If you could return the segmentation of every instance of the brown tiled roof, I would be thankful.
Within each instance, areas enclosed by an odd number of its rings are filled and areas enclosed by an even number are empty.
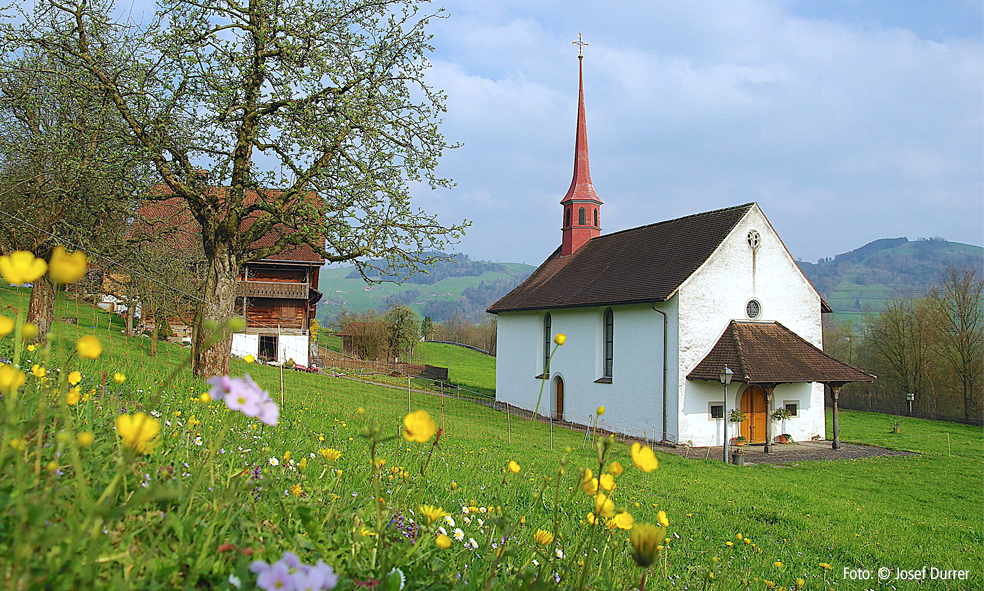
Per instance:
[[[168,199],[148,201],[137,210],[140,219],[133,231],[138,233],[167,231],[169,244],[182,252],[191,253],[201,249],[200,226],[191,213],[186,201],[178,197]],[[302,262],[323,265],[325,260],[306,243],[288,246],[283,252],[265,257],[262,261]],[[271,247],[286,228],[278,225],[273,227],[267,234],[250,244],[253,249]],[[250,203],[260,199],[255,190],[247,193],[246,202]],[[247,230],[256,220],[248,218],[242,221],[242,230]]]
[[[840,361],[825,353],[778,322],[754,322],[733,320],[713,348],[688,375],[687,379],[719,381],[719,373],[726,364],[734,373],[732,380],[747,383],[844,382],[872,382],[876,377]]]
[[[697,214],[596,237],[590,240],[569,256],[561,257],[559,248],[525,281],[489,308],[490,313],[513,311],[663,301],[669,299],[680,285],[704,263],[754,204],[749,204]]]

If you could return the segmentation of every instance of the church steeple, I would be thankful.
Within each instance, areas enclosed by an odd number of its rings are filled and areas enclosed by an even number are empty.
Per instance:
[[[600,207],[603,203],[595,191],[590,176],[583,87],[583,54],[581,50],[587,43],[582,42],[580,32],[579,37],[574,43],[579,45],[579,93],[578,114],[575,145],[574,172],[570,188],[561,203],[563,207],[562,245],[561,256],[568,256],[590,239],[600,235]]]

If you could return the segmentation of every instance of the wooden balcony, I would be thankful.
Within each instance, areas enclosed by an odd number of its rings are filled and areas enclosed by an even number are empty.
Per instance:
[[[305,283],[261,281],[237,281],[237,297],[258,298],[291,299],[307,300],[309,297],[309,285]]]

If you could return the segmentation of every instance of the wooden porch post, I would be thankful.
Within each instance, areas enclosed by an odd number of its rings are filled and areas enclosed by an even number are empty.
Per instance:
[[[766,417],[766,440],[764,448],[764,453],[771,453],[772,429],[772,419],[771,414],[772,410],[773,392],[776,384],[762,384],[767,404]]]
[[[838,409],[839,395],[840,391],[843,386],[843,383],[830,383],[833,399],[833,416],[832,420],[833,424],[833,436],[832,449],[836,450],[840,448],[839,441],[839,422]]]

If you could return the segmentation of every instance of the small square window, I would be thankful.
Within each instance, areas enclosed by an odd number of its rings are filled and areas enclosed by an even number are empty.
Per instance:
[[[785,409],[790,412],[790,416],[798,416],[798,402],[785,402],[784,405]]]
[[[710,419],[724,419],[724,408],[723,404],[710,404]]]

